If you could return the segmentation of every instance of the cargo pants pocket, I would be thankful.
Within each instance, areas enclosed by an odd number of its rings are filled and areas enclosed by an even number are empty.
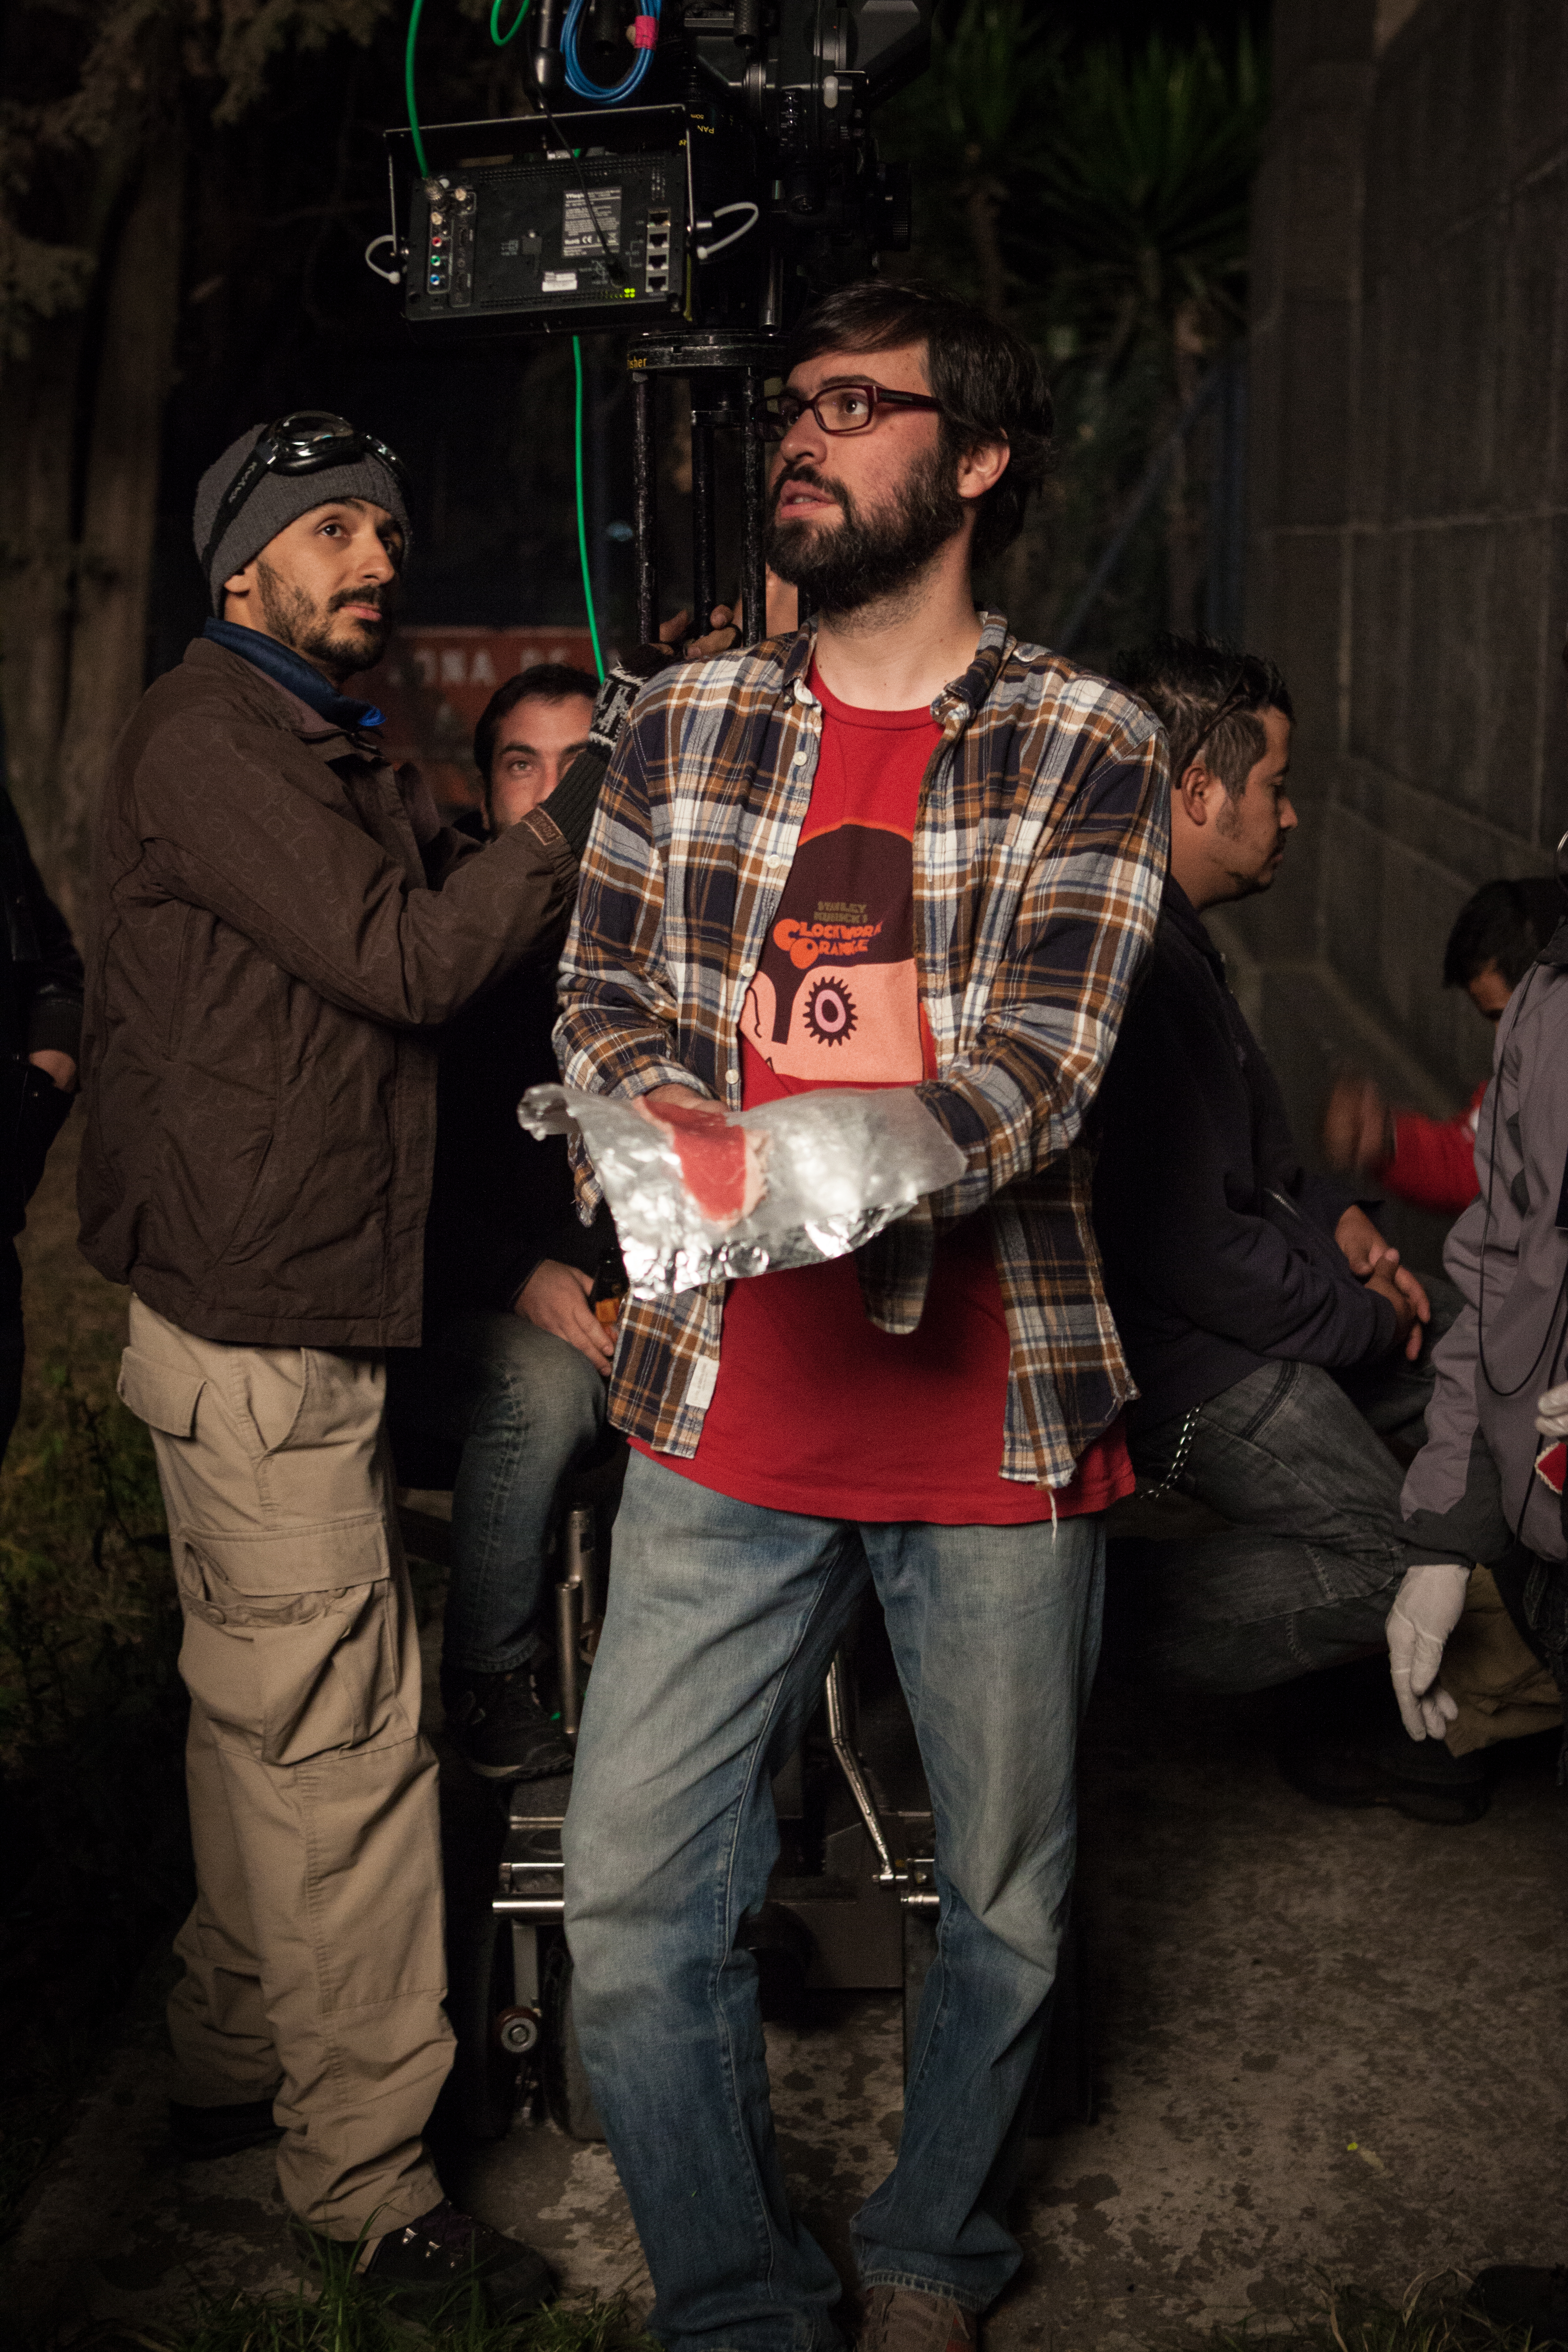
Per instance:
[[[216,1740],[273,1765],[295,1765],[329,1751],[393,1746],[417,1732],[400,1695],[399,1592],[392,1576],[385,1528],[379,1515],[276,1531],[234,1534],[182,1527],[174,1537],[185,1629],[179,1667],[188,1688],[211,1722]]]

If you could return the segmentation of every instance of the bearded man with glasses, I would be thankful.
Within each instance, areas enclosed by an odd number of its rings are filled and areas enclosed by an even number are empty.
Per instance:
[[[558,1052],[577,1087],[737,1110],[816,1087],[911,1087],[964,1153],[966,1173],[850,1257],[629,1305],[619,1329],[609,1409],[633,1446],[566,1831],[566,1903],[581,2050],[658,2289],[651,2330],[673,2352],[826,2352],[839,2341],[834,2267],[789,2210],[771,2120],[754,1963],[735,1943],[778,1851],[769,1781],[803,1735],[836,1646],[868,1585],[883,1608],[935,1806],[941,1927],[915,2038],[899,2163],[855,2221],[868,2345],[911,2352],[964,2345],[1020,2259],[1004,2213],[1018,2169],[1074,1862],[1074,1739],[1098,1654],[1105,1507],[1132,1484],[1120,1420],[1131,1387],[1099,1279],[1083,1128],[1154,927],[1168,853],[1164,738],[1134,700],[976,612],[970,576],[1014,540],[1047,453],[1049,400],[1034,355],[975,309],[920,289],[869,282],[829,296],[798,331],[775,414],[768,563],[820,616],[795,635],[667,674],[638,696],[610,764],[563,968]]]
[[[176,2151],[201,2159],[278,2136],[281,2194],[316,2242],[340,2241],[388,2294],[416,2310],[472,2282],[500,2313],[527,2309],[549,2286],[542,2260],[447,2203],[421,2135],[448,2066],[435,1758],[420,1732],[420,1658],[383,1432],[386,1349],[420,1341],[423,1234],[436,1142],[437,1031],[523,959],[553,957],[564,930],[600,772],[572,771],[489,850],[443,826],[416,775],[389,768],[375,732],[381,714],[344,688],[383,653],[410,540],[404,470],[388,448],[340,418],[305,412],[244,434],[202,478],[194,533],[214,613],[179,666],[152,687],[116,747],[96,844],[83,1071],[89,1114],[79,1194],[85,1255],[132,1294],[120,1395],[153,1431],[185,1624],[180,1667],[191,1696],[187,1773],[198,1896],[176,1943],[184,1973],[171,2000]]]

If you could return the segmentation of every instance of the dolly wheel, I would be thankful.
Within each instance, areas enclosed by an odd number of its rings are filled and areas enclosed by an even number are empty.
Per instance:
[[[522,2046],[501,2034],[502,2022],[531,2015],[515,2005],[510,1922],[495,1918],[488,1900],[451,1946],[447,2008],[458,2041],[451,2074],[451,2097],[460,2126],[470,2138],[492,2142],[505,2137],[511,2126],[517,2097]]]

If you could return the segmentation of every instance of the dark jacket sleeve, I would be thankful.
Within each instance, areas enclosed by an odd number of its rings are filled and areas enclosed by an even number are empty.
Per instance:
[[[1264,1356],[1341,1368],[1374,1357],[1393,1344],[1397,1326],[1393,1307],[1355,1280],[1331,1238],[1288,1192],[1257,1201],[1258,1171],[1246,1156],[1244,1123],[1224,1115],[1237,1084],[1233,1041],[1178,988],[1162,961],[1138,998],[1122,1032],[1102,1097],[1102,1135],[1097,1197],[1102,1238],[1121,1287],[1131,1285],[1159,1309]]]
[[[570,1265],[593,1277],[605,1255],[617,1249],[614,1224],[606,1205],[601,1201],[587,1226],[571,1210],[522,1248],[514,1240],[510,1265],[498,1281],[494,1305],[510,1308],[537,1267],[546,1261]]]
[[[563,931],[575,887],[576,863],[560,830],[535,810],[484,853],[457,854],[439,890],[410,887],[406,871],[322,791],[324,771],[310,752],[273,729],[188,714],[161,728],[147,745],[135,777],[135,819],[151,875],[170,896],[208,910],[245,936],[284,970],[340,1008],[395,1026],[416,1028],[442,1024],[479,991]]]

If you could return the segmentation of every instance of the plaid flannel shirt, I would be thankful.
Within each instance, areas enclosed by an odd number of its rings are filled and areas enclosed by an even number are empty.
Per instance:
[[[1005,1478],[1058,1486],[1134,1391],[1107,1307],[1090,1219],[1092,1154],[1082,1131],[1156,922],[1168,859],[1167,753],[1158,725],[1130,696],[1010,635],[1001,616],[987,614],[973,665],[931,706],[943,733],[923,776],[913,847],[916,961],[939,1074],[916,1090],[967,1158],[967,1172],[856,1253],[863,1298],[873,1322],[893,1334],[915,1329],[925,1300],[936,1234],[972,1213],[988,1214],[1010,1340],[1010,1371],[998,1465]],[[811,795],[824,716],[807,684],[815,632],[668,671],[640,693],[621,735],[599,802],[562,969],[557,1051],[569,1085],[632,1097],[677,1082],[741,1108],[740,1012],[788,876]],[[614,1423],[662,1452],[691,1455],[717,1380],[725,1286],[721,1282],[650,1303],[628,1302],[618,1337],[609,1409]],[[590,1170],[578,1169],[584,1212],[598,1197]]]

